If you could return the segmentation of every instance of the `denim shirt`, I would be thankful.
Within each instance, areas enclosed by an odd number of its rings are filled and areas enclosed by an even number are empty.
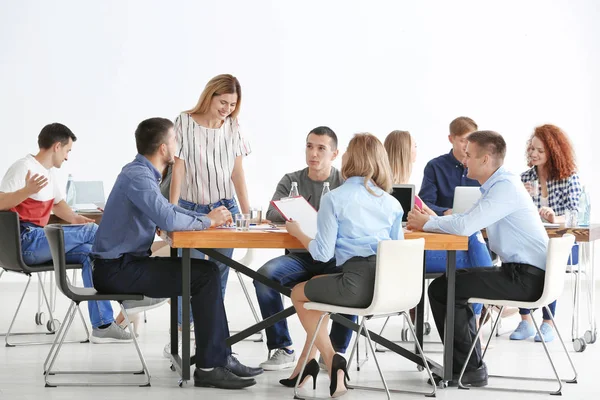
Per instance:
[[[211,224],[210,219],[203,215],[199,216],[192,211],[187,210],[169,203],[160,191],[159,185],[161,174],[144,155],[137,154],[134,161],[124,167],[118,177],[107,201],[104,212],[91,253],[95,258],[110,259],[118,258],[125,254],[129,254],[137,256],[146,256],[150,254],[150,247],[153,242],[157,228],[167,231],[179,231],[202,230],[209,228]]]
[[[350,177],[339,187],[322,197],[317,217],[317,233],[315,239],[309,243],[308,249],[314,260],[326,262],[335,256],[337,266],[343,265],[346,261],[355,256],[368,257],[377,253],[378,242],[384,240],[396,240],[404,238],[402,223],[403,210],[400,204],[394,197],[380,189],[371,182],[367,184],[377,195],[370,194],[364,186],[364,177]]]
[[[540,269],[545,270],[547,247],[549,238],[540,218],[537,210],[519,177],[500,167],[480,188],[482,194],[477,203],[465,213],[446,216],[431,216],[429,220],[424,226],[423,231],[447,233],[464,236],[469,236],[481,230],[486,228],[491,250],[500,256],[502,262],[522,263],[532,265]]]

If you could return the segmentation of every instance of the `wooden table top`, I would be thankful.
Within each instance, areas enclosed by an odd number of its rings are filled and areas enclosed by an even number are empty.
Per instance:
[[[167,241],[171,247],[176,248],[261,248],[304,249],[301,243],[284,229],[273,231],[252,230],[245,232],[240,232],[233,229],[211,229],[203,231],[171,232],[160,236]],[[405,232],[405,239],[426,238],[425,250],[468,250],[468,238],[460,236],[422,232]]]
[[[577,242],[592,242],[596,240],[600,239],[600,224],[592,224],[588,227],[575,227],[567,228],[562,225],[558,227],[550,228],[552,227],[546,227],[546,230],[550,238],[560,237],[568,233],[574,235]]]
[[[96,224],[100,224],[100,222],[102,218],[103,213],[101,212],[95,212],[91,213],[78,213],[78,214],[94,220]],[[54,214],[51,214],[50,217],[48,224],[67,224],[69,223],[65,221],[60,218]]]

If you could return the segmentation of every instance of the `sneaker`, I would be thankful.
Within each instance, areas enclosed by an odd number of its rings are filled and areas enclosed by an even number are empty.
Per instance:
[[[292,353],[290,354],[284,349],[277,349],[270,357],[268,360],[260,364],[259,367],[267,371],[272,371],[285,369],[294,367],[295,363],[295,353],[292,349]]]
[[[554,336],[554,331],[553,327],[549,324],[545,322],[544,321],[540,327],[540,331],[544,339],[544,342],[548,343],[554,340],[555,334]],[[539,335],[536,333],[534,340],[536,342],[540,342],[542,341]]]
[[[250,367],[244,365],[232,354],[227,357],[227,363],[225,367],[235,374],[235,375],[239,377],[246,378],[256,376],[261,374],[264,372],[262,368],[258,368]]]
[[[528,321],[522,320],[518,326],[515,330],[510,336],[510,340],[523,340],[528,338],[534,336],[535,332],[534,328]]]
[[[256,381],[252,378],[240,378],[228,369],[224,367],[216,367],[209,371],[204,371],[198,368],[195,369],[193,376],[195,387],[210,387],[222,389],[240,389],[255,385]]]
[[[103,329],[97,328],[93,328],[91,338],[90,336],[90,341],[95,344],[116,343],[129,343],[133,341],[133,339],[129,332],[125,330],[118,325],[114,321],[108,327]]]
[[[141,312],[155,308],[160,306],[165,303],[170,299],[166,298],[156,298],[144,297],[143,300],[129,300],[123,301],[123,305],[126,310],[128,315],[131,316]]]

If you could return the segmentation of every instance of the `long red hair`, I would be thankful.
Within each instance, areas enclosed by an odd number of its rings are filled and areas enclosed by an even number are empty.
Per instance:
[[[527,158],[528,166],[531,167],[532,165],[529,157],[532,138],[537,137],[543,144],[546,152],[547,158],[545,167],[547,171],[549,180],[558,180],[565,179],[572,175],[576,170],[575,154],[572,146],[567,136],[558,126],[547,124],[535,128],[534,132],[529,139],[527,143]]]

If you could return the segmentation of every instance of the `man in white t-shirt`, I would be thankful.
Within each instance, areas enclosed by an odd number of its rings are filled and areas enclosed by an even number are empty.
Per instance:
[[[74,226],[65,225],[63,228],[67,263],[82,264],[82,275],[85,287],[93,287],[91,262],[89,256],[98,226],[90,219],[75,213],[66,203],[55,176],[55,168],[60,168],[63,162],[67,160],[76,137],[69,128],[59,123],[52,123],[44,127],[38,137],[39,152],[35,156],[30,154],[17,161],[8,169],[0,185],[0,210],[18,212],[20,222],[22,256],[24,262],[29,265],[46,263],[52,260],[50,249],[43,228],[48,223],[51,211],[60,218],[72,224],[85,224]],[[109,301],[88,302],[90,318],[93,329],[90,341],[94,343],[128,342],[132,341],[132,336],[114,322],[113,311]]]

